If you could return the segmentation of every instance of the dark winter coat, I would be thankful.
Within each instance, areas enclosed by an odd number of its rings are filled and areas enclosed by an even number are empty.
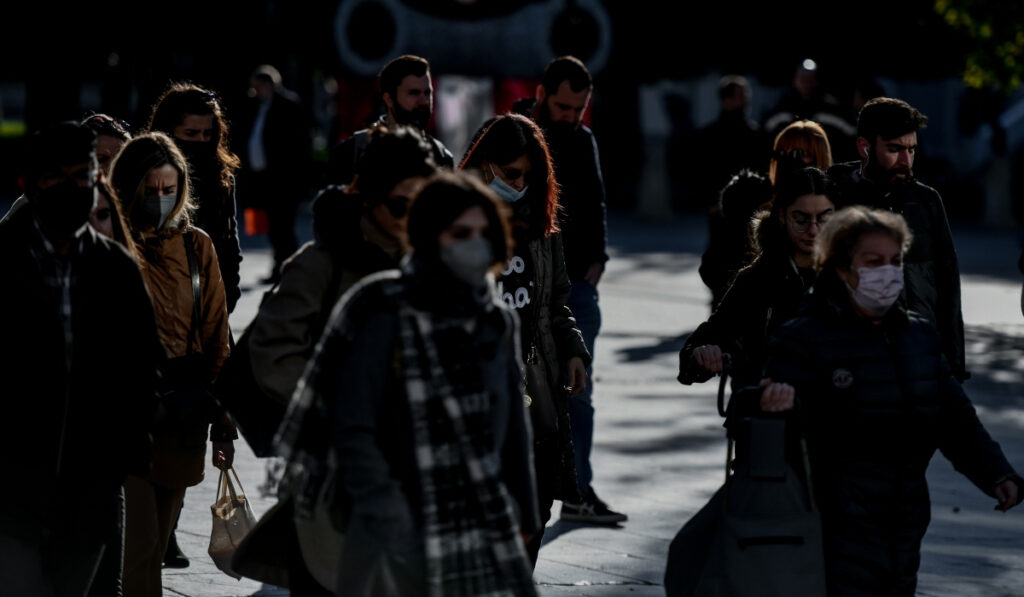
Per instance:
[[[366,562],[374,562],[377,552],[399,555],[414,575],[422,556],[423,519],[420,475],[414,450],[412,417],[400,363],[398,304],[405,302],[436,317],[471,318],[477,323],[472,334],[459,328],[438,341],[437,347],[446,378],[453,384],[484,384],[493,403],[491,434],[500,463],[503,481],[517,507],[522,532],[534,533],[540,530],[530,452],[530,435],[522,393],[522,373],[514,352],[515,341],[500,308],[485,309],[476,303],[471,291],[413,259],[404,265],[402,277],[380,274],[359,283],[347,297],[330,326],[307,382],[333,404],[334,445],[340,464],[340,480],[352,509],[340,570],[344,578],[364,578],[368,572]]]
[[[767,177],[751,170],[744,170],[737,173],[721,191],[718,204],[709,215],[709,240],[698,270],[702,280],[712,293],[712,311],[716,310],[737,273],[752,261],[755,254],[751,241],[751,222],[758,209],[772,199],[771,184]]]
[[[346,194],[341,187],[330,186],[320,192],[313,204],[314,240],[303,246],[283,265],[280,282],[264,296],[259,310],[251,325],[249,348],[256,383],[268,396],[287,406],[332,310],[340,296],[360,279],[373,272],[397,267],[403,250],[399,242],[386,236],[364,217],[361,196],[354,194]]]
[[[915,180],[906,183],[887,193],[870,181],[860,176],[860,162],[833,165],[827,173],[839,185],[841,205],[846,206],[856,204],[893,211],[902,214],[913,234],[913,243],[903,258],[905,282],[904,296],[907,308],[932,321],[938,329],[941,336],[943,349],[957,378],[961,380],[966,379],[963,318],[961,308],[960,276],[957,257],[943,203],[937,191]]]
[[[574,452],[568,417],[568,397],[562,389],[565,384],[567,362],[574,356],[580,357],[587,366],[591,358],[570,310],[566,305],[571,287],[567,276],[560,235],[554,234],[529,241],[529,250],[533,263],[535,293],[532,300],[534,321],[523,321],[524,335],[522,339],[523,356],[528,372],[536,370],[531,367],[531,363],[537,363],[545,377],[544,381],[551,388],[559,421],[559,453],[543,450],[538,445],[535,456],[539,462],[557,459],[560,463],[557,473],[558,478],[553,485],[559,487],[554,498],[574,501],[577,489]]]
[[[61,285],[50,285],[37,257],[46,253],[29,204],[0,224],[0,276],[4,281],[4,292],[0,293],[0,311],[5,315],[0,326],[0,376],[4,381],[3,397],[5,428],[0,437],[0,450],[7,490],[0,493],[0,535],[12,535],[31,545],[50,532],[60,532],[64,538],[104,541],[116,512],[119,489],[128,474],[146,475],[151,447],[148,435],[156,405],[157,371],[164,357],[156,329],[153,307],[138,267],[122,246],[86,226],[74,244],[69,260],[70,334],[66,334],[62,316]]]
[[[242,257],[237,228],[237,213],[234,178],[228,187],[223,186],[217,178],[204,179],[197,175],[193,175],[193,193],[197,208],[192,217],[192,224],[208,234],[215,250],[225,291],[228,313],[232,312],[241,294],[240,285],[240,265]]]
[[[823,273],[816,283],[808,311],[777,330],[770,348],[765,374],[773,380],[793,385],[805,419],[815,487],[823,520],[830,595],[913,595],[920,558],[920,545],[931,517],[925,471],[937,448],[981,490],[992,496],[996,485],[1014,472],[1000,450],[981,424],[974,409],[944,358],[938,333],[928,321],[893,307],[879,326],[854,313],[846,289],[833,273]]]
[[[716,310],[688,338],[680,353],[679,382],[687,385],[708,380],[713,376],[693,361],[693,350],[704,345],[717,345],[732,358],[731,376],[733,390],[749,385],[757,385],[761,379],[770,334],[784,323],[799,313],[801,301],[814,276],[813,271],[798,269],[790,257],[788,246],[766,247],[761,258],[738,274]],[[766,224],[763,220],[758,230],[763,230]]]

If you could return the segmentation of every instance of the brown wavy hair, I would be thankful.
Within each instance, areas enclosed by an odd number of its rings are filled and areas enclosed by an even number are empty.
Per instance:
[[[473,168],[481,169],[484,161],[500,166],[514,161],[525,154],[532,165],[526,181],[530,188],[524,200],[528,201],[529,214],[525,223],[531,236],[547,236],[558,232],[559,189],[550,152],[542,130],[530,119],[519,114],[507,113],[486,123],[459,166],[460,171]]]
[[[189,82],[173,83],[154,103],[150,119],[145,128],[145,132],[161,132],[173,137],[174,129],[182,123],[185,115],[192,114],[201,116],[212,115],[214,124],[212,142],[216,144],[216,152],[220,168],[220,183],[223,188],[231,189],[234,173],[241,167],[241,159],[230,150],[229,126],[217,96],[214,92]]]

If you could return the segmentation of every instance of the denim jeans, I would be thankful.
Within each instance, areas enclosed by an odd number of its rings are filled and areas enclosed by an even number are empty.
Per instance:
[[[575,449],[576,465],[579,487],[582,493],[590,487],[593,477],[590,458],[593,442],[594,420],[595,411],[592,400],[593,388],[593,369],[592,364],[587,370],[588,378],[585,392],[569,398],[569,410],[573,441]],[[583,337],[587,349],[593,358],[595,340],[602,324],[597,289],[586,281],[572,282],[571,292],[567,305],[571,310]]]

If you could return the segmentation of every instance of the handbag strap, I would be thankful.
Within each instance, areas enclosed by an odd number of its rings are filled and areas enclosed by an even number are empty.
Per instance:
[[[201,288],[198,259],[193,242],[193,234],[191,229],[183,233],[183,239],[185,246],[185,250],[190,272],[192,292],[193,296],[193,308],[188,339],[187,354],[191,355],[193,351],[193,338],[198,339],[198,330],[201,319]]]
[[[244,490],[236,472],[232,466],[226,470],[222,469],[219,476],[216,495],[220,498],[230,495],[232,501],[239,501],[238,494],[244,495]],[[233,483],[230,476],[234,475],[235,480]]]

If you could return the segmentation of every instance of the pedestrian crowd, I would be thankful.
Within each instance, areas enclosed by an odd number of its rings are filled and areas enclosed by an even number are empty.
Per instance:
[[[189,566],[174,534],[188,488],[203,482],[207,460],[227,472],[240,438],[265,457],[277,502],[245,539],[233,564],[239,574],[288,586],[293,595],[536,595],[533,575],[556,500],[564,521],[615,526],[629,520],[598,497],[590,458],[595,440],[594,345],[602,324],[598,288],[608,258],[604,184],[595,133],[582,123],[595,87],[587,67],[571,55],[552,60],[531,97],[483,123],[459,159],[427,131],[434,108],[429,61],[405,54],[386,63],[377,78],[384,113],[372,125],[339,142],[329,153],[327,183],[313,198],[313,240],[298,247],[294,223],[308,169],[301,156],[308,143],[301,102],[269,64],[254,69],[235,132],[217,91],[191,83],[171,83],[138,129],[102,113],[45,127],[26,138],[20,174],[24,193],[0,222],[0,268],[14,291],[1,294],[0,373],[9,383],[9,430],[0,439],[8,474],[26,490],[0,493],[0,593],[17,596],[160,596],[162,568]],[[772,148],[721,149],[719,188],[700,274],[712,294],[712,311],[679,351],[679,382],[686,385],[730,375],[734,391],[758,387],[760,413],[792,421],[805,431],[821,520],[827,595],[912,595],[929,513],[925,469],[937,449],[1004,511],[1021,502],[1023,481],[982,426],[961,384],[970,376],[965,360],[957,257],[940,195],[913,176],[918,137],[928,118],[903,100],[878,96],[862,104],[853,127],[826,108],[805,64],[794,81],[796,92],[771,119]],[[267,212],[274,264],[256,317],[236,339],[227,322],[242,293],[236,196]],[[722,81],[723,116],[709,136],[756,139],[741,112],[750,91],[741,77]]]

